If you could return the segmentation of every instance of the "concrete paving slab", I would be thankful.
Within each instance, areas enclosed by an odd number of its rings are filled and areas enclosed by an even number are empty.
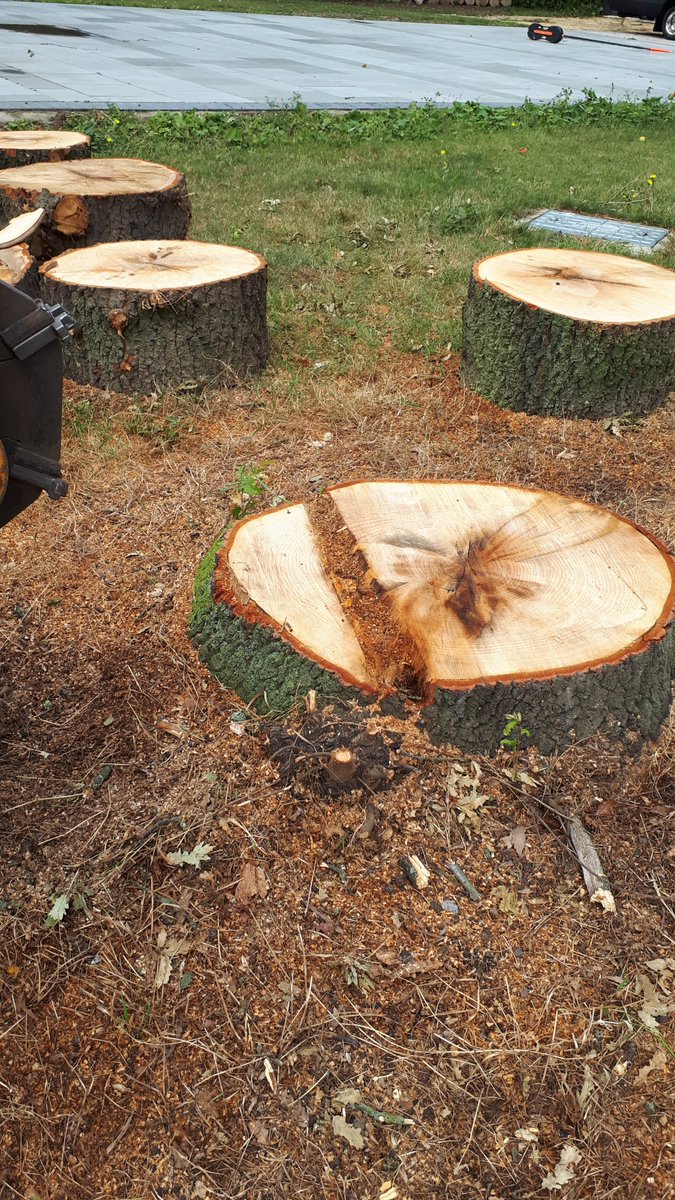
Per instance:
[[[586,34],[587,41],[564,40],[558,47],[528,41],[524,27],[440,25],[129,8],[63,5],[5,0],[0,7],[0,108],[10,110],[82,110],[116,105],[125,109],[266,109],[300,100],[312,108],[376,108],[430,102],[442,106],[469,100],[497,106],[550,100],[565,90],[578,99],[586,88],[616,99],[672,94],[675,59],[668,54],[647,54],[648,47],[667,49],[662,39],[639,36]],[[52,26],[50,33],[12,27]]]

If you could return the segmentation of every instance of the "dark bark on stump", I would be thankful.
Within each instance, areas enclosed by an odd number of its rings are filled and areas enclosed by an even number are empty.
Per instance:
[[[675,319],[626,325],[574,320],[521,302],[476,279],[472,273],[463,318],[463,381],[466,386],[501,406],[537,415],[596,419],[626,413],[645,413],[661,404],[675,387]]]
[[[469,753],[490,752],[498,750],[509,715],[518,711],[532,736],[526,740],[545,754],[557,754],[567,746],[601,732],[639,748],[644,740],[655,739],[669,712],[675,649],[675,626],[671,625],[663,639],[648,644],[642,651],[620,661],[573,674],[521,682],[476,685],[466,690],[436,689],[432,705],[423,710],[422,721],[433,741],[450,742]]]
[[[263,265],[256,273],[191,289],[149,292],[73,286],[50,278],[48,262],[41,272],[43,297],[50,303],[62,303],[78,323],[75,337],[64,346],[65,376],[81,383],[123,392],[150,391],[194,383],[230,387],[266,366],[269,351],[266,318],[267,267]]]
[[[191,206],[184,178],[176,172],[176,180],[171,186],[155,191],[93,195],[62,194],[36,188],[25,189],[4,184],[0,175],[0,225],[21,213],[42,206],[45,210],[44,219],[31,244],[32,251],[41,262],[72,248],[126,240],[165,239],[182,239],[187,236],[191,214]]]
[[[40,163],[68,161],[89,158],[91,154],[91,146],[89,138],[85,141],[78,141],[67,147],[43,147],[37,146],[29,148],[11,147],[0,145],[0,169],[25,166]],[[2,134],[0,134],[0,144],[2,141]]]

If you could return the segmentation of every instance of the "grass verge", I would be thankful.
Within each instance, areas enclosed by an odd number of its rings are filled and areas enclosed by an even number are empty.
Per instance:
[[[96,153],[136,156],[169,163],[187,172],[194,210],[193,234],[196,238],[240,245],[264,254],[270,265],[270,317],[274,348],[272,380],[294,398],[317,373],[334,376],[371,369],[384,349],[439,356],[460,346],[460,313],[472,261],[517,246],[546,243],[546,238],[514,225],[514,218],[545,207],[564,207],[669,226],[675,222],[675,181],[670,171],[675,105],[657,100],[613,105],[592,95],[577,105],[564,98],[554,105],[501,110],[466,104],[444,111],[432,107],[339,115],[309,112],[303,106],[262,116],[215,114],[156,114],[146,121],[114,111],[72,122],[92,133]],[[654,260],[675,267],[672,248]]]
[[[455,23],[494,24],[495,10],[489,16],[474,7],[469,11],[459,7],[450,11],[446,8],[410,3],[406,0],[49,0],[53,3],[102,4],[118,7],[122,6],[176,10],[190,10],[282,16],[292,15],[297,16],[329,17],[356,20],[392,20],[422,23]],[[555,0],[544,8],[568,16],[599,16],[601,6],[592,0]],[[541,13],[543,7],[534,3],[520,3],[508,10],[496,10],[502,20],[507,13],[515,17],[518,13]]]

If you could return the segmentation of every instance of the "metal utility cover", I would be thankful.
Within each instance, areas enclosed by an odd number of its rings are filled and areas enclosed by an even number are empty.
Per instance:
[[[629,245],[645,253],[649,253],[658,247],[670,233],[670,229],[637,224],[601,216],[594,216],[562,210],[545,210],[522,222],[530,228],[572,237],[588,238]]]

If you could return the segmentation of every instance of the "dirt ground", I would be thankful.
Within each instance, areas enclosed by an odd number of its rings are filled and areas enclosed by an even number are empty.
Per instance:
[[[343,1200],[507,1200],[559,1194],[567,1199],[665,1200],[673,1195],[674,803],[675,723],[637,756],[597,741],[547,761],[523,750],[514,782],[511,758],[473,760],[429,743],[414,723],[371,713],[381,770],[343,789],[332,786],[314,760],[336,731],[359,723],[353,712],[334,712],[309,729],[300,710],[287,726],[255,719],[201,667],[186,635],[194,569],[229,518],[235,468],[262,464],[270,490],[291,500],[348,478],[387,476],[485,478],[548,487],[622,511],[673,545],[675,416],[672,405],[637,423],[567,422],[508,413],[461,391],[455,358],[436,363],[388,354],[370,377],[330,381],[308,368],[301,403],[258,388],[154,407],[153,434],[128,434],[130,399],[68,387],[68,431],[63,458],[72,491],[62,504],[41,501],[3,532],[0,605],[2,684],[0,859],[0,1196],[5,1200],[333,1197]],[[616,916],[591,903],[552,802],[580,815],[595,841],[616,897]],[[413,854],[428,864],[429,886],[418,891],[400,863]],[[457,862],[481,894],[474,903],[448,869]],[[70,903],[61,920],[46,929],[46,916],[63,895]],[[180,409],[185,421],[172,445],[162,432]]]

